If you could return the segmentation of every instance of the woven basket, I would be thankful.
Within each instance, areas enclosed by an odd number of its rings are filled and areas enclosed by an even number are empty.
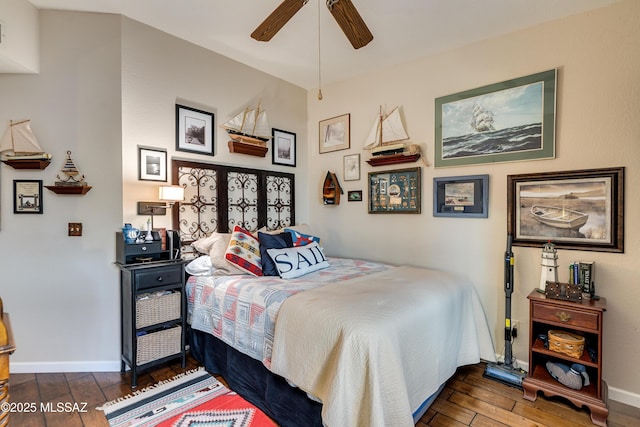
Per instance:
[[[561,353],[576,358],[580,358],[582,355],[584,350],[585,338],[579,335],[564,331],[556,330],[549,330],[548,335],[549,349],[555,352]]]
[[[173,320],[180,318],[181,312],[181,292],[174,292],[169,294],[158,296],[151,296],[145,299],[138,300],[136,303],[136,329]]]
[[[136,365],[140,365],[175,354],[180,353],[181,349],[181,337],[182,327],[178,325],[174,327],[162,330],[137,337],[137,352]]]

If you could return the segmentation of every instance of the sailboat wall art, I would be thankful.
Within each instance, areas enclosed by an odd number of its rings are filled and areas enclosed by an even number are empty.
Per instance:
[[[371,151],[372,157],[366,161],[371,165],[375,166],[401,163],[414,162],[420,158],[419,146],[415,144],[408,146],[406,142],[409,138],[402,120],[398,107],[393,108],[390,113],[385,113],[381,106],[379,113],[375,120],[363,147],[363,149]]]
[[[555,158],[555,105],[557,78],[557,69],[542,72],[438,98],[435,101],[435,167],[441,167]]]
[[[15,121],[11,120],[0,141],[0,160],[16,169],[43,169],[48,166],[52,157],[50,154],[44,152],[31,128],[30,120],[23,120]]]
[[[86,194],[92,187],[87,185],[87,184],[84,180],[84,175],[80,173],[80,172],[71,156],[71,151],[67,151],[67,156],[64,164],[57,177],[58,179],[53,186],[44,186],[57,194]]]
[[[226,130],[231,139],[228,143],[229,151],[233,153],[238,153],[264,157],[268,149],[267,144],[272,136],[266,110],[261,108],[261,102],[255,107],[248,107],[235,115],[229,120],[220,126]]]

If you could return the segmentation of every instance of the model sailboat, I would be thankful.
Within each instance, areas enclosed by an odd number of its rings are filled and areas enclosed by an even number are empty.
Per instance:
[[[259,104],[254,108],[247,108],[222,125],[221,125],[228,133],[232,140],[228,142],[230,152],[234,152],[259,156],[264,157],[268,149],[267,144],[268,140],[271,139],[271,131],[268,120],[266,110],[261,109]]]
[[[64,165],[61,170],[61,174],[57,174],[58,181],[55,181],[55,186],[46,186],[46,188],[58,194],[84,194],[89,191],[92,187],[88,186],[84,179],[83,173],[82,175],[71,157],[71,151],[67,151],[67,157]]]
[[[417,145],[411,145],[409,151],[406,142],[409,138],[399,113],[398,107],[396,107],[388,114],[384,113],[382,107],[380,107],[380,112],[374,123],[372,128],[365,142],[364,149],[371,150],[373,157],[366,161],[373,166],[416,161],[420,156]]]
[[[51,159],[51,154],[44,153],[37,139],[31,129],[30,120],[22,120],[20,121],[10,121],[10,125],[3,135],[0,141],[0,146],[1,160],[5,163],[17,169],[43,169],[47,167]]]

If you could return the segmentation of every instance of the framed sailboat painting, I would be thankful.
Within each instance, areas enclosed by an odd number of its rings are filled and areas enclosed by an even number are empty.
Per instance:
[[[477,88],[435,99],[435,167],[459,166],[476,164],[547,159],[555,157],[555,102],[557,71],[553,69],[539,73]]]

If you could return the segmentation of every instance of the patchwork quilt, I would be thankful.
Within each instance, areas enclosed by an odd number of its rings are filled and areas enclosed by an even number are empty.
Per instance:
[[[384,264],[367,261],[337,258],[328,258],[330,267],[293,279],[282,279],[277,276],[254,277],[250,275],[216,276],[193,276],[189,278],[186,288],[188,307],[188,320],[193,328],[213,335],[239,351],[261,361],[267,368],[271,367],[272,350],[274,338],[275,322],[282,303],[289,297],[306,290],[386,271],[392,267]]]

